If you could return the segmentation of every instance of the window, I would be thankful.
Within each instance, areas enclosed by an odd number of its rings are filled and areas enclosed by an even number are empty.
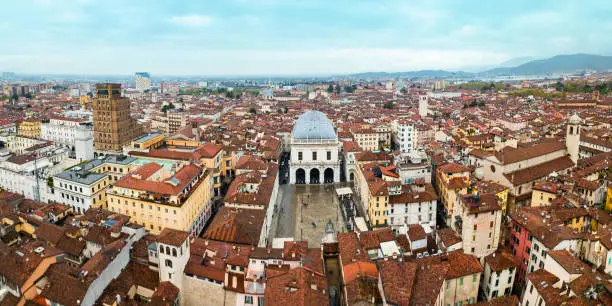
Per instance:
[[[331,160],[331,151],[327,151],[327,160]]]
[[[165,266],[171,268],[172,268],[172,261],[168,259],[166,259],[165,262]]]
[[[298,159],[299,161],[303,160],[303,153],[302,152],[298,152]]]
[[[253,297],[251,296],[245,296],[245,304],[253,304]]]
[[[476,282],[477,280],[477,276],[475,273],[473,276],[473,282]]]
[[[474,224],[473,229],[476,230],[477,230],[477,226],[478,225]]]
[[[494,223],[492,220],[490,223],[490,227],[493,228],[494,224]]]
[[[317,152],[312,152],[312,160],[316,161],[317,159]]]
[[[463,282],[464,278],[462,277],[461,276],[459,285],[463,285]]]

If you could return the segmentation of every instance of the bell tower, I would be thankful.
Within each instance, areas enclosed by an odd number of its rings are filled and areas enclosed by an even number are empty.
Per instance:
[[[568,121],[566,133],[566,147],[571,160],[576,164],[577,164],[579,157],[580,131],[582,119],[576,114],[573,114]]]

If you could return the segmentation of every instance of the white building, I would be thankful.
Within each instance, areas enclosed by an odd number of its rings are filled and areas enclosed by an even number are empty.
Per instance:
[[[417,224],[427,228],[436,228],[436,202],[437,198],[435,193],[426,191],[424,187],[420,188],[415,185],[410,185],[411,192],[403,192],[399,194],[389,196],[388,216],[390,226],[396,231],[407,225]]]
[[[397,149],[403,154],[408,154],[412,152],[416,148],[417,140],[417,134],[416,130],[414,126],[410,121],[406,120],[397,120],[393,122],[392,127],[394,138],[394,142],[397,146]]]
[[[84,128],[80,128],[76,130],[75,141],[75,145],[76,157],[77,161],[81,162],[86,160],[90,160],[94,158],[94,141],[91,129]]]
[[[91,135],[91,125],[88,123],[88,119],[79,118],[58,117],[52,118],[47,122],[41,123],[41,138],[47,140],[72,148],[75,148],[75,141],[79,130],[87,130]]]
[[[136,90],[143,92],[151,89],[151,77],[149,73],[147,72],[137,72],[136,75]]]
[[[318,111],[307,111],[299,117],[293,129],[291,137],[290,184],[314,184],[340,182],[340,171],[339,150],[340,144],[333,125],[326,115]]]
[[[428,96],[426,95],[420,95],[419,98],[418,104],[419,110],[419,114],[422,118],[427,116],[428,112]]]
[[[47,177],[55,174],[71,164],[68,159],[68,151],[64,148],[58,148],[53,145],[45,152],[39,153],[38,158],[34,154],[6,156],[0,163],[0,187],[12,192],[18,193],[23,195],[27,198],[43,202],[56,201],[56,196],[52,189],[47,183]]]
[[[430,164],[424,152],[420,151],[413,151],[410,155],[406,156],[406,155],[393,158],[398,169],[398,173],[403,184],[409,184],[413,183],[418,180],[422,180],[426,183],[431,183],[432,176],[432,172]]]
[[[484,300],[490,300],[498,297],[511,295],[516,273],[516,270],[520,263],[509,251],[503,250],[499,250],[484,258],[484,272],[480,286],[481,298]]]
[[[106,202],[106,190],[111,182],[108,174],[104,173],[97,173],[90,170],[102,164],[104,160],[96,159],[56,174],[53,178],[53,182],[55,193],[56,201],[71,207],[75,213],[83,213],[91,207],[96,207],[105,206]]]
[[[464,253],[474,255],[479,258],[487,256],[491,254],[497,250],[501,236],[502,220],[502,211],[495,194],[489,193],[480,195],[479,194],[464,196],[459,198],[459,203],[455,204],[452,214],[452,228],[462,236]]]

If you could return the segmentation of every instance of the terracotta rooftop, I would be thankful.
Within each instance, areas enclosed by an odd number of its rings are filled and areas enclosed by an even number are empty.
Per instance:
[[[177,230],[169,228],[164,228],[161,233],[157,237],[157,241],[160,243],[174,246],[179,247],[185,242],[189,235],[187,232]]]

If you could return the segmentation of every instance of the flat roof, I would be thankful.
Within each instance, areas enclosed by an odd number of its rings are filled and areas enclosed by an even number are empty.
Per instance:
[[[150,133],[142,136],[132,141],[135,142],[145,142],[154,138],[163,135],[160,133],[156,132],[154,133]]]

